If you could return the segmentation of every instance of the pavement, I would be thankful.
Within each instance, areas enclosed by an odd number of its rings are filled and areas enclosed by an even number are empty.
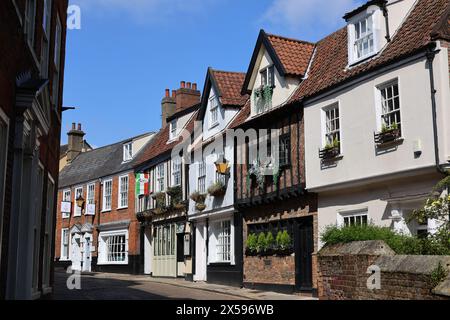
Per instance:
[[[79,283],[80,289],[68,289],[67,282],[70,276],[71,283],[76,285],[77,283],[72,276],[58,269],[55,273],[55,282],[53,299],[58,300],[168,300],[172,299],[195,300],[315,300],[315,298],[297,295],[292,295],[227,286],[221,285],[217,285],[204,282],[190,282],[183,279],[163,278],[155,278],[143,275],[114,274],[110,273],[96,273],[82,274]]]

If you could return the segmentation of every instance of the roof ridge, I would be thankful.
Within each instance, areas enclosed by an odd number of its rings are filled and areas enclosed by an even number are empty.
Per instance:
[[[316,43],[308,41],[285,36],[279,35],[274,34],[266,33],[267,37],[278,37],[276,38],[287,40],[301,43],[306,44],[308,44],[314,46],[316,45]]]
[[[211,71],[214,72],[230,73],[235,74],[241,74],[245,75],[246,73],[247,72],[239,71],[230,71],[222,70],[211,68]]]

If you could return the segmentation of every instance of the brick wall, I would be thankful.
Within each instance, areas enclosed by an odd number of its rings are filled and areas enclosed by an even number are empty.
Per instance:
[[[327,247],[323,248],[317,255],[318,263],[318,293],[319,299],[330,300],[398,300],[407,299],[411,300],[450,299],[450,297],[433,294],[434,285],[431,284],[430,275],[439,262],[450,270],[450,256],[404,256],[396,255],[383,241],[365,241]],[[378,266],[380,271],[380,289],[368,289],[367,282],[371,274],[367,272],[370,266]]]
[[[100,224],[117,221],[130,220],[129,233],[129,255],[140,255],[140,225],[136,218],[135,211],[135,177],[133,172],[127,174],[129,178],[128,207],[123,209],[118,209],[118,201],[119,179],[123,174],[118,174],[113,176],[112,197],[112,210],[107,212],[101,212],[102,208],[102,187],[99,181],[95,181],[95,190],[96,212],[95,216],[87,216],[83,214],[79,217],[73,217],[73,204],[75,201],[75,188],[83,185],[83,198],[87,199],[87,186],[90,182],[81,185],[71,186],[71,191],[72,211],[69,219],[62,219],[61,206],[63,192],[66,188],[58,190],[57,215],[55,257],[60,259],[61,251],[61,232],[62,228],[71,228],[76,224],[90,223],[94,226],[93,239],[93,244],[97,250],[91,255],[96,258],[98,251],[98,232],[96,227]]]
[[[313,288],[317,288],[317,263],[315,255],[318,249],[318,232],[317,209],[317,199],[316,195],[310,194],[303,197],[294,198],[271,204],[257,206],[243,210],[242,211],[244,219],[243,232],[243,249],[245,253],[246,241],[248,234],[248,228],[249,224],[274,222],[274,221],[307,217],[312,217],[313,221],[314,253],[312,259]],[[268,257],[262,257],[244,256],[244,282],[249,283],[295,285],[295,255],[285,257],[278,257],[274,256]]]

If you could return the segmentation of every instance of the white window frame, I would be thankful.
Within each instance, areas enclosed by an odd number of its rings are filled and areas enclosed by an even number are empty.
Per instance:
[[[70,260],[70,232],[69,228],[62,228],[61,231],[61,248],[60,257],[60,261],[65,261]],[[64,255],[64,245],[65,247],[64,240],[64,232],[67,231],[67,256]]]
[[[102,212],[108,212],[112,210],[112,197],[113,191],[112,193],[113,187],[113,179],[111,178],[109,178],[102,181]],[[106,193],[108,184],[110,184],[110,193],[108,194]],[[107,201],[106,200],[108,196],[109,198],[110,196],[109,204],[109,208],[107,205],[106,207]]]
[[[178,133],[177,124],[177,119],[175,119],[170,122],[170,140],[172,140],[176,138]]]
[[[198,165],[198,174],[197,185],[197,189],[199,193],[204,194],[206,193],[206,161],[202,160],[204,161],[199,162]]]
[[[128,204],[129,186],[129,177],[127,173],[126,175],[122,175],[118,177],[119,182],[118,195],[118,209],[121,209],[128,208]],[[123,179],[126,179],[126,183],[124,183]],[[126,194],[126,195],[124,199],[124,194]]]
[[[217,126],[219,123],[219,104],[218,100],[216,96],[214,96],[210,98],[210,128]]]
[[[340,152],[342,155],[342,147],[343,143],[342,142],[343,138],[342,129],[342,114],[340,106],[340,102],[335,102],[322,108],[322,148],[328,143],[332,143],[332,141],[329,141],[329,137],[338,135],[340,144]],[[335,110],[338,109],[338,117],[334,117],[332,121],[338,121],[339,129],[330,129],[330,125],[332,124],[329,119],[328,115],[331,110]]]
[[[71,189],[64,189],[62,192],[62,202],[72,202],[71,199]],[[66,219],[70,218],[70,212],[66,213],[67,212],[62,212],[62,219]]]
[[[156,166],[156,188],[157,192],[161,192],[165,191],[165,185],[166,187],[165,180],[165,163],[161,163]]]
[[[260,70],[261,83],[261,87],[266,86],[275,86],[275,66],[272,64]]]
[[[77,194],[80,189],[81,191],[81,197],[83,194],[83,186],[79,186],[75,188],[74,189],[74,194],[73,211],[73,216],[76,217],[80,217],[82,214],[82,208],[80,207],[78,207],[77,202],[78,195]]]
[[[180,186],[181,184],[181,158],[179,157],[174,157],[176,158],[172,159],[172,180],[171,185],[174,186]]]
[[[128,264],[129,246],[128,248],[129,237],[129,233],[128,229],[123,229],[121,230],[107,231],[103,231],[99,233],[98,240],[99,240],[98,247],[98,260],[97,265],[124,265]],[[124,236],[125,238],[124,248],[125,258],[123,261],[109,261],[108,259],[109,253],[107,239],[111,237],[116,237],[118,236]]]
[[[89,213],[88,212],[88,205],[96,205],[95,200],[95,182],[91,182],[86,185],[86,200],[85,215],[94,215]]]
[[[362,208],[350,210],[347,210],[339,211],[337,215],[337,226],[340,227],[344,227],[346,224],[346,219],[350,219],[353,218],[356,220],[359,216],[361,219],[361,223],[362,221],[362,217],[366,215],[366,223],[369,224],[370,220],[369,211],[367,207],[366,208]]]
[[[353,48],[356,61],[361,60],[367,58],[375,53],[375,36],[374,27],[375,27],[373,14],[365,16],[354,23],[353,24],[354,31]],[[364,53],[364,44],[367,44],[367,51],[368,52]],[[365,26],[365,30],[363,33],[363,26]],[[358,33],[360,34],[358,38]]]
[[[1,239],[3,227],[4,198],[6,179],[6,168],[8,151],[9,131],[9,119],[4,112],[0,108],[0,246],[1,244]]]
[[[208,255],[207,259],[209,264],[222,263],[228,263],[232,265],[236,264],[235,263],[234,240],[235,237],[234,232],[234,221],[233,217],[211,220],[209,225],[210,225],[208,233],[209,240],[208,241],[209,248],[208,249]],[[218,248],[223,245],[219,243],[221,231],[222,225],[225,221],[229,223],[229,237],[228,235],[229,243],[229,259],[223,259],[219,258]],[[218,227],[220,224],[220,228]]]
[[[375,100],[377,119],[377,128],[379,132],[381,132],[383,124],[389,125],[391,124],[383,122],[384,116],[390,113],[394,113],[398,112],[401,121],[397,122],[399,128],[401,137],[405,136],[404,135],[404,129],[402,125],[403,114],[402,113],[402,103],[400,83],[399,77],[391,80],[384,82],[380,84],[375,87],[375,93],[376,102]],[[399,105],[397,110],[385,113],[383,105],[384,103],[382,91],[389,87],[393,86],[396,85],[398,90],[398,96],[394,96],[394,90],[393,93],[392,99],[394,99],[393,103],[395,103],[395,98],[398,98]]]
[[[123,145],[123,161],[126,162],[131,161],[133,157],[133,146],[132,142],[130,142]]]

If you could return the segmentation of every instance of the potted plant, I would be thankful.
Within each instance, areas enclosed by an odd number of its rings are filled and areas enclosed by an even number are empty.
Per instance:
[[[265,248],[265,255],[274,255],[275,239],[271,231],[270,231],[266,233]]]
[[[224,182],[222,181],[217,181],[208,188],[208,192],[211,196],[216,197],[224,196],[226,192],[226,186]]]
[[[263,255],[265,251],[266,247],[266,237],[264,233],[262,232],[258,234],[256,248],[258,254],[261,255]]]
[[[157,214],[161,214],[166,212],[167,211],[166,200],[166,193],[164,192],[159,192],[152,195],[156,202],[155,208],[153,210],[154,213]]]
[[[166,193],[170,196],[170,206],[175,209],[181,209],[185,208],[185,203],[183,203],[182,198],[182,190],[181,186],[173,186],[175,187],[170,187],[168,188]]]

